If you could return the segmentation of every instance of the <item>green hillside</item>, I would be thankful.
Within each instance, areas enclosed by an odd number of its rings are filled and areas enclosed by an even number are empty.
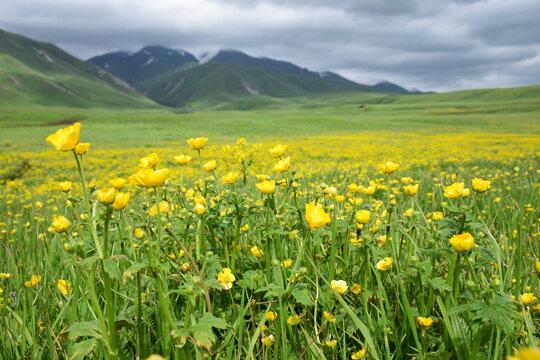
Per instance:
[[[13,105],[33,105],[83,107],[121,107],[140,108],[157,107],[158,105],[141,95],[122,80],[114,76],[94,65],[80,60],[70,55],[52,44],[40,42],[0,30],[0,104]]]
[[[148,80],[136,86],[141,92],[157,102],[167,106],[178,107],[185,107],[190,110],[214,108],[231,108],[231,104],[240,103],[248,104],[251,108],[279,102],[276,98],[284,98],[349,91],[373,91],[372,87],[360,85],[342,78],[326,78],[284,72],[278,73],[259,68],[209,62],[204,64],[186,69],[182,68]]]

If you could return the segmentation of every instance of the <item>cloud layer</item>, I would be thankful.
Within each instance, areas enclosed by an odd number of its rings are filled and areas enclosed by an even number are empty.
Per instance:
[[[540,2],[536,0],[410,0],[342,0],[338,2],[323,0],[94,0],[8,0],[0,3],[0,23],[3,29],[55,44],[82,59],[116,50],[135,51],[146,45],[161,45],[186,50],[198,55],[204,52],[224,48],[237,49],[255,56],[263,56],[290,61],[313,70],[332,70],[361,83],[372,84],[381,80],[389,80],[405,87],[434,91],[540,84]]]

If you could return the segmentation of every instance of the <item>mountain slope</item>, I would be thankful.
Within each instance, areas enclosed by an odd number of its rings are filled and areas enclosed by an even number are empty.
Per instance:
[[[133,107],[137,108],[158,107],[155,103],[141,95],[128,85],[125,81],[90,63],[82,61],[70,55],[54,45],[33,40],[25,37],[0,30],[0,104],[31,104],[80,107]]]
[[[123,51],[105,54],[88,59],[88,61],[103,68],[128,82],[130,84],[135,86],[145,79],[171,71],[186,64],[198,64],[197,59],[190,53],[180,50],[169,49],[161,46],[148,46],[133,54]]]

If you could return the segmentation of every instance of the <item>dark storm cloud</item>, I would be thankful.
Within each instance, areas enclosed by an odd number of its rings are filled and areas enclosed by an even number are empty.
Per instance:
[[[516,86],[540,83],[540,23],[537,19],[540,9],[540,2],[535,0],[456,0],[452,1],[432,0],[362,0],[344,0],[337,2],[322,0],[185,0],[172,2],[168,0],[103,0],[83,1],[55,0],[8,0],[0,3],[0,23],[2,28],[41,40],[52,42],[83,59],[110,51],[121,50],[135,51],[145,45],[156,44],[185,49],[198,55],[205,51],[226,48],[239,49],[255,56],[264,56],[286,60],[314,70],[332,70],[359,82],[370,84],[385,79],[407,87],[438,91],[483,87]]]

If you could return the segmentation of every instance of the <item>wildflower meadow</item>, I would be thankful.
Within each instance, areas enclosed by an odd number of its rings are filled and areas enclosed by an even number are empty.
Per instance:
[[[222,142],[206,136],[180,139],[173,146],[129,147],[97,147],[85,141],[85,123],[57,127],[46,138],[47,152],[15,151],[0,153],[4,165],[0,170],[0,359],[283,359],[537,359],[540,323],[540,263],[538,193],[540,143],[536,135],[486,132],[443,133],[384,132],[343,135],[317,135]]]

